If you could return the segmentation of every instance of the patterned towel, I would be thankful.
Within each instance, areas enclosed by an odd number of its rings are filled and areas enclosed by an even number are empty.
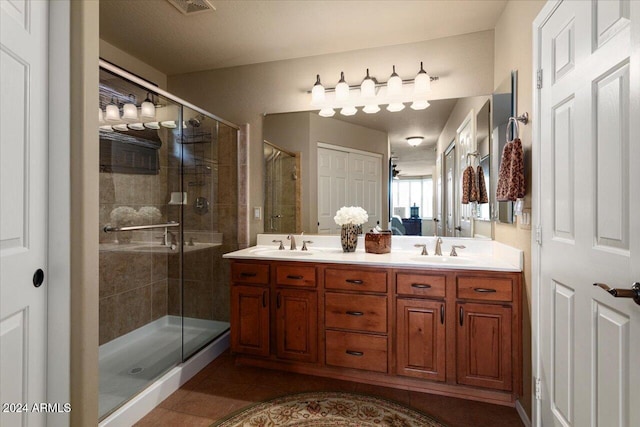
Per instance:
[[[478,165],[477,170],[478,192],[478,198],[477,200],[479,204],[483,204],[488,203],[488,195],[485,183],[484,173],[482,167]]]
[[[526,190],[524,176],[524,155],[521,140],[517,138],[512,141],[507,143],[504,148],[500,165],[496,194],[497,201],[514,201],[525,196]]]
[[[467,204],[470,202],[474,202],[478,200],[478,190],[476,176],[473,166],[469,166],[463,171],[462,184],[462,204]]]

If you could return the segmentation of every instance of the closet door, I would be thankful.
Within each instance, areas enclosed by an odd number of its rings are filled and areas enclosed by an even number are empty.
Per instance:
[[[318,234],[340,234],[340,226],[335,224],[334,217],[338,209],[346,205],[350,201],[347,197],[348,193],[348,153],[343,151],[334,150],[318,147]]]
[[[357,153],[349,153],[348,194],[348,201],[355,206],[359,206],[366,210],[369,217],[367,223],[362,226],[365,232],[379,224],[380,219],[381,199],[381,158],[378,156],[368,155]]]

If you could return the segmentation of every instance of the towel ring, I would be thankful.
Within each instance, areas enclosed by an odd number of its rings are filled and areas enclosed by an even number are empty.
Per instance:
[[[506,141],[512,141],[519,138],[519,127],[517,118],[511,117],[510,117],[507,124],[506,131]],[[510,128],[512,124],[514,128],[514,138],[510,139]]]

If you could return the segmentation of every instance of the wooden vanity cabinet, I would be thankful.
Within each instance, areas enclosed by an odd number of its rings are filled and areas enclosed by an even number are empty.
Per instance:
[[[232,280],[231,293],[231,331],[231,348],[234,352],[259,356],[268,356],[270,351],[270,312],[269,303],[270,299],[269,278],[269,266],[265,264],[249,263],[233,263],[231,269]]]
[[[395,338],[396,346],[396,373],[400,375],[439,381],[446,381],[446,303],[444,299],[446,294],[446,274],[421,274],[413,272],[397,272],[396,277],[396,334]]]
[[[315,291],[284,288],[278,287],[276,291],[276,356],[280,359],[307,362],[315,362],[317,358],[317,292]]]

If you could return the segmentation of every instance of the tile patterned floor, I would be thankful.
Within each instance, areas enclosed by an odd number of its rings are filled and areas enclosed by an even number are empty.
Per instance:
[[[307,391],[349,391],[375,395],[399,402],[433,416],[452,427],[519,427],[523,425],[515,409],[508,407],[441,396],[310,376],[248,367],[236,367],[228,351],[214,361],[135,425],[141,427],[210,426],[214,421],[253,403],[291,393]]]

